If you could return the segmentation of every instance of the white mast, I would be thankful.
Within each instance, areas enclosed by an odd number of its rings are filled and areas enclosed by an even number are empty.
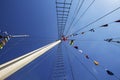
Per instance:
[[[23,67],[31,62],[46,52],[61,42],[61,40],[58,40],[58,41],[51,43],[45,46],[43,46],[43,47],[28,53],[24,55],[12,60],[1,65],[0,66],[0,80],[3,80],[11,75],[20,69],[23,68]]]
[[[10,37],[14,38],[19,37],[29,37],[29,35],[10,35]]]

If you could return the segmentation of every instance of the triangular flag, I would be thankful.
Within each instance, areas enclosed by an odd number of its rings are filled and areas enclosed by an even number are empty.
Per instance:
[[[116,20],[118,21],[114,21],[116,22],[120,22],[120,20]]]
[[[112,75],[114,75],[114,73],[106,69],[107,74]]]
[[[77,50],[81,53],[83,53],[83,51],[81,50]]]
[[[73,34],[73,36],[77,36],[79,34]]]
[[[85,57],[88,59],[89,59],[89,57],[86,53]]]
[[[4,40],[0,41],[4,44],[2,45],[5,45],[5,41]]]
[[[108,25],[109,24],[105,24],[101,26],[99,27],[107,27]]]
[[[84,34],[86,32],[81,32],[81,34]]]
[[[2,49],[4,45],[2,44],[4,43],[0,42],[0,49]]]
[[[116,43],[120,43],[120,41],[116,41]]]
[[[74,40],[71,40],[70,43],[70,45],[73,45],[74,44]]]
[[[100,63],[94,60],[94,64],[96,65],[100,65],[98,64]]]
[[[75,49],[78,49],[78,46],[74,46]]]
[[[95,32],[95,29],[91,29],[88,31]]]

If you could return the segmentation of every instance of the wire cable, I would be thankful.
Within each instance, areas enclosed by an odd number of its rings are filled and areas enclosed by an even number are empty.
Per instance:
[[[81,28],[74,32],[75,33],[76,33],[82,30],[83,29],[84,29],[98,21],[107,16],[111,14],[119,9],[120,9],[120,7],[117,8],[109,12],[101,17],[90,23]]]
[[[64,32],[64,31],[67,21],[70,11],[72,3],[73,0],[70,1],[70,3],[67,3],[66,0],[63,1],[65,2],[57,2],[57,0],[56,1],[56,8],[57,16],[57,20],[58,34],[58,38],[60,39]],[[64,5],[59,5],[59,4],[63,4]],[[62,12],[62,14],[58,13],[61,12]],[[66,11],[66,15],[65,13]],[[66,5],[67,5],[67,6],[66,7]],[[60,19],[59,20],[59,18],[60,18]]]
[[[62,36],[64,34],[65,28],[64,26]],[[68,16],[65,24],[65,27],[68,19]],[[72,4],[73,0],[71,0],[71,4]],[[71,10],[71,5],[70,8]],[[68,15],[69,17],[69,12]],[[69,11],[70,13],[70,10]]]
[[[72,53],[72,50],[71,53],[73,54],[76,60],[79,61],[79,62],[95,78],[95,80],[98,80],[95,74],[92,73],[87,66],[81,60],[79,60],[78,56],[73,53]],[[70,49],[71,50],[71,49]]]
[[[61,35],[63,35],[64,30],[63,29]],[[63,8],[63,15],[64,13],[65,8]],[[66,1],[67,0],[64,0],[64,4]],[[62,17],[62,21],[63,23],[63,19]],[[61,16],[64,17],[64,15]],[[64,6],[65,7],[65,3]],[[66,22],[65,21],[65,23],[66,23]],[[65,25],[64,26],[65,28]]]
[[[78,19],[74,24],[73,27],[77,24],[78,24],[78,23],[85,14],[93,4],[94,4],[95,0],[93,0],[89,6],[87,8]]]
[[[64,45],[67,53],[69,65],[70,65],[70,68],[72,75],[73,80],[75,80],[75,79],[72,66],[70,63],[71,63],[70,60],[70,55],[68,53],[68,49],[66,45]]]
[[[65,35],[67,35],[70,29],[71,28],[74,21],[78,15],[79,11],[80,11],[83,4],[85,0],[82,0],[81,4],[80,4],[78,9],[76,13],[74,13],[74,15],[70,24],[67,30]],[[80,3],[79,1],[78,5]],[[76,8],[77,10],[77,7]]]

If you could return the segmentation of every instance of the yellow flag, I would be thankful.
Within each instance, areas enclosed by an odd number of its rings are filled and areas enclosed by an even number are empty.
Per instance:
[[[100,65],[98,64],[100,63],[94,60],[94,64],[96,65]]]

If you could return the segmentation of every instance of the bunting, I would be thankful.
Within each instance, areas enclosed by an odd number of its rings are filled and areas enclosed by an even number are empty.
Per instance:
[[[96,65],[100,65],[98,64],[100,63],[94,60],[94,64]]]
[[[105,25],[99,26],[102,27],[108,27],[108,24],[103,24]]]
[[[70,45],[73,45],[74,44],[74,40],[71,40],[70,43]]]
[[[78,46],[74,46],[75,49],[78,49]]]
[[[85,58],[91,60],[94,64],[94,65],[98,66],[99,65],[100,66],[98,61],[94,60],[91,58],[86,54],[84,54],[82,50],[80,50],[78,46],[74,46],[75,49],[79,51],[77,52],[83,53],[85,57]],[[108,73],[106,74],[113,76],[115,74],[113,72],[107,69],[104,70]],[[116,75],[115,77],[119,80],[120,80]],[[103,66],[100,67],[105,68]],[[107,41],[109,41],[108,39]],[[111,40],[111,39],[110,38],[110,40]]]
[[[86,53],[85,55],[86,59],[89,59],[89,57]]]
[[[7,36],[3,38],[0,42],[0,49],[4,49],[3,48],[6,44],[8,41],[9,39],[10,41],[10,36]]]
[[[84,31],[78,34],[75,34],[75,33],[69,36],[69,37],[76,36],[80,34],[82,35],[86,33],[87,32],[95,32],[97,28],[98,29],[101,27],[108,27],[109,25],[110,24],[115,22],[119,23],[117,22],[120,22],[120,20],[116,20],[116,21],[111,22],[107,24],[104,24],[100,26],[93,28],[87,31]]]
[[[114,75],[114,73],[106,69],[107,74],[112,75]]]

